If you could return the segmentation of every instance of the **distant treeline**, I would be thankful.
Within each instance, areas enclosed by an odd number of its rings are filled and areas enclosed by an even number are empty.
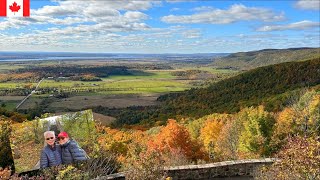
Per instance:
[[[39,81],[43,77],[47,78],[50,77],[56,80],[61,80],[60,77],[67,78],[70,80],[77,81],[101,81],[100,78],[104,78],[113,75],[124,75],[143,74],[145,75],[148,74],[140,70],[154,70],[169,69],[173,69],[172,67],[167,65],[161,64],[145,64],[135,64],[131,65],[129,64],[122,66],[109,66],[105,65],[101,66],[67,65],[65,64],[61,65],[47,66],[27,66],[24,68],[13,70],[9,73],[5,74],[0,74],[0,82],[14,81],[15,82],[19,81],[28,82],[35,82]]]
[[[130,74],[127,67],[121,66],[47,66],[43,67],[39,66],[34,66],[36,67],[30,67],[16,70],[16,72],[22,73],[27,72],[32,72],[38,74],[43,77],[62,77],[60,76],[66,77],[70,77],[82,75],[87,75],[89,74],[94,75],[98,77],[107,77],[111,75],[126,75]]]
[[[297,96],[297,90],[314,86],[320,84],[320,60],[317,58],[311,60],[300,62],[292,62],[273,65],[258,68],[228,79],[213,84],[206,88],[193,89],[180,93],[173,93],[161,96],[157,99],[163,103],[157,107],[130,107],[116,113],[106,108],[96,108],[95,111],[106,114],[115,116],[117,119],[115,125],[142,123],[153,123],[157,121],[165,121],[169,118],[196,117],[201,117],[208,114],[217,113],[233,113],[237,112],[242,108],[252,106],[264,105],[267,111],[279,111],[287,104],[291,97]]]

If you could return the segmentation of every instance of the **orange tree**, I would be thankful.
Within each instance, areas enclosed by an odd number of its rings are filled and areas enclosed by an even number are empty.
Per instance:
[[[197,141],[193,140],[192,139],[187,129],[183,126],[179,124],[174,120],[170,119],[167,124],[166,126],[161,129],[159,134],[155,136],[153,140],[149,141],[148,146],[148,150],[151,151],[155,151],[164,154],[168,153],[172,155],[175,154],[181,154],[186,158],[191,161],[196,161],[199,159],[203,159],[206,157],[204,152],[201,146]]]

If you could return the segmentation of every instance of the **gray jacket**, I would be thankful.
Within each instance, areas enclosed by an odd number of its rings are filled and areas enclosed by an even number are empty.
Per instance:
[[[69,140],[69,141],[62,145],[61,144],[61,148],[62,154],[61,152],[62,158],[62,163],[64,164],[68,164],[73,163],[78,161],[82,161],[87,159],[86,154],[83,149],[81,149],[77,143],[73,140]]]
[[[40,162],[40,168],[42,168],[54,166],[60,165],[62,162],[61,153],[61,149],[60,145],[55,145],[53,149],[52,147],[48,145],[46,146],[45,146],[41,153]]]

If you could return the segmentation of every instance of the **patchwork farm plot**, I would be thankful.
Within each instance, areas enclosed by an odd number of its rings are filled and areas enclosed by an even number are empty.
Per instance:
[[[99,60],[93,61],[84,60],[82,61],[38,61],[33,63],[27,62],[9,62],[0,64],[0,90],[1,94],[0,99],[0,104],[8,110],[14,110],[16,107],[27,95],[32,94],[18,109],[20,112],[34,115],[46,112],[63,112],[72,110],[76,111],[86,108],[98,107],[98,106],[110,108],[124,108],[132,106],[150,106],[158,104],[157,99],[162,94],[173,92],[180,92],[192,88],[196,88],[204,85],[206,81],[213,81],[233,75],[236,71],[218,69],[206,66],[200,67],[187,65],[182,63],[173,67],[155,61],[119,62],[112,61],[108,62]],[[44,80],[39,83],[42,78]]]

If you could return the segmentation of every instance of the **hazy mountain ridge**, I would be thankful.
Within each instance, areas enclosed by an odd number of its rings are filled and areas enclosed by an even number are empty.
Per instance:
[[[251,69],[264,66],[281,63],[285,62],[298,61],[304,60],[312,58],[320,57],[320,48],[291,48],[287,49],[267,49],[255,51],[234,53],[224,57],[218,58],[213,62],[213,65],[223,68],[233,67],[240,69]]]

